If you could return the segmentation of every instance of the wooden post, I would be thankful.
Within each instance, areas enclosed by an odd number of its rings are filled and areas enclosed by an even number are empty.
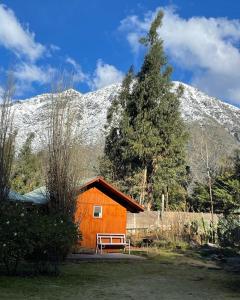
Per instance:
[[[169,190],[167,185],[166,190],[166,211],[170,210],[169,209]]]
[[[165,207],[164,209],[165,201],[165,197],[164,193],[162,193],[162,197],[161,210],[163,216],[164,211]]]

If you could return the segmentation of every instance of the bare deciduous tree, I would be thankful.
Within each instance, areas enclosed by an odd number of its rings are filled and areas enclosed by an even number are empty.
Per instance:
[[[0,102],[0,201],[4,201],[8,199],[9,192],[10,188],[10,179],[11,171],[13,163],[14,156],[15,142],[15,138],[16,134],[13,127],[13,119],[14,113],[13,115],[12,99],[14,92],[14,86],[13,77],[10,73],[7,80],[7,83],[3,92],[2,98]]]
[[[209,199],[211,218],[211,224],[212,228],[211,233],[212,241],[214,241],[214,233],[215,229],[214,216],[214,206],[212,189],[214,180],[220,169],[222,164],[226,159],[234,148],[234,144],[231,144],[231,139],[227,140],[225,136],[227,134],[224,129],[214,124],[208,124],[206,125],[197,126],[200,128],[192,128],[191,149],[189,157],[189,161],[194,174],[193,182],[201,182],[206,183],[208,187]]]
[[[61,79],[57,84],[56,93],[52,95],[48,110],[47,144],[48,144],[46,164],[46,185],[47,195],[49,199],[49,209],[51,213],[55,213],[60,212],[73,218],[75,209],[75,189],[79,180],[75,162],[77,159],[77,140],[75,132],[76,111],[74,108],[74,102],[72,98],[71,90],[66,90],[66,86],[64,79]]]
[[[206,183],[206,143],[208,146],[208,166],[211,170],[212,175],[216,175],[221,168],[225,163],[226,158],[232,155],[234,149],[236,149],[237,145],[233,138],[224,128],[217,124],[211,123],[210,122],[204,126],[196,122],[196,123],[191,124],[190,132],[190,136],[188,148],[188,163],[191,168],[191,172],[193,177],[193,182],[198,181],[196,182]],[[190,194],[192,186],[190,186]]]

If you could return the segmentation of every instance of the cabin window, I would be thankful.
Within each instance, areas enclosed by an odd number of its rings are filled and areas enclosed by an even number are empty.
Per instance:
[[[102,206],[94,206],[93,210],[93,214],[94,218],[102,218]]]

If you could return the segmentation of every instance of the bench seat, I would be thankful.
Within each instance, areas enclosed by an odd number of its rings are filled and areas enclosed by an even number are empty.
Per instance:
[[[126,236],[125,234],[107,233],[97,233],[96,240],[96,254],[100,250],[101,255],[103,253],[103,249],[107,246],[123,246],[125,251],[127,246],[128,248],[128,252],[130,255],[130,240],[126,240]]]

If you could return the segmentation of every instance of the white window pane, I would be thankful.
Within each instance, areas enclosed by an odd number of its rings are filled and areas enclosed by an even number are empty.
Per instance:
[[[93,216],[96,218],[101,218],[102,216],[102,206],[94,206],[93,212]]]

